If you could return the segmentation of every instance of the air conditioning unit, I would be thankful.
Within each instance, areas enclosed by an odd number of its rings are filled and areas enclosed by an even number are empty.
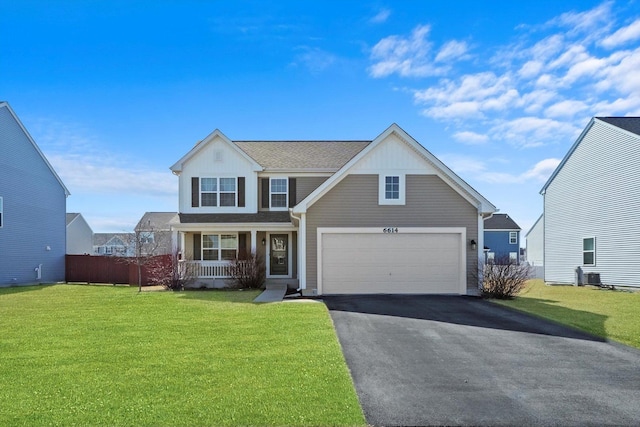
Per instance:
[[[584,273],[584,283],[588,285],[601,285],[600,274],[598,273],[590,272],[588,273]]]

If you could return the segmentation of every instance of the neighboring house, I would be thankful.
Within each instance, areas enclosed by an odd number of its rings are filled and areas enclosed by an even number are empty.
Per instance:
[[[84,218],[80,213],[66,213],[66,253],[72,255],[89,255],[93,253],[93,231]]]
[[[65,281],[65,226],[66,200],[69,192],[53,168],[7,102],[0,102],[0,286],[17,284]]]
[[[584,273],[598,273],[603,284],[640,287],[640,117],[593,117],[541,190],[544,200],[544,280],[551,283],[574,283],[576,279],[576,270],[579,266]]]
[[[172,243],[177,240],[173,235],[171,228],[172,221],[177,221],[177,212],[146,212],[135,227],[136,241],[141,244],[141,250],[143,255],[152,254],[150,255],[172,254]]]
[[[538,278],[544,278],[544,215],[540,215],[540,216],[525,236],[526,240],[526,245],[527,261],[532,268],[533,277]]]
[[[127,257],[135,255],[135,233],[93,233],[93,255],[110,256],[120,256]]]
[[[420,293],[475,294],[479,290],[476,269],[483,242],[483,218],[496,211],[494,206],[397,125],[393,124],[372,141],[233,141],[217,130],[198,143],[170,169],[179,177],[179,215],[172,227],[178,234],[178,246],[185,260],[197,264],[199,279],[195,285],[219,286],[229,275],[229,261],[244,253],[256,252],[264,257],[268,282],[280,282],[301,290],[303,294]]]
[[[521,229],[509,215],[496,213],[484,220],[484,243],[486,255],[486,261],[497,262],[501,260],[507,260],[520,264],[520,233]]]

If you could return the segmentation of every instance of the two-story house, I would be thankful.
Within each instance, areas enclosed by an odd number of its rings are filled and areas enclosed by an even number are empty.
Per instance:
[[[69,192],[36,143],[7,102],[0,102],[0,286],[46,282],[56,282],[65,280],[66,224],[66,200]]]
[[[195,284],[218,285],[228,278],[228,262],[247,250],[265,256],[267,281],[281,281],[305,294],[386,293],[432,293],[465,294],[478,292],[478,280],[474,273],[483,243],[483,219],[497,210],[494,206],[397,125],[393,124],[372,141],[233,141],[217,130],[198,143],[170,168],[179,178],[179,213],[172,227],[177,233],[177,245],[185,261],[197,263],[199,280]]]
[[[640,287],[640,117],[593,117],[540,191],[544,198],[541,243],[544,247],[543,256],[545,282],[566,284],[574,283],[581,278],[576,273],[578,267],[585,273],[584,282],[621,286]]]
[[[484,243],[487,262],[512,262],[518,264],[520,263],[520,233],[521,229],[518,225],[509,215],[496,213],[484,220]]]
[[[135,243],[140,246],[138,253],[144,255],[160,255],[173,253],[173,242],[176,240],[171,229],[171,225],[177,216],[177,212],[145,212],[135,227]]]

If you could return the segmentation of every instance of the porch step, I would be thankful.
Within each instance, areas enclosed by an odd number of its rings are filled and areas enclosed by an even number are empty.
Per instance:
[[[255,298],[253,302],[257,303],[280,302],[282,301],[286,293],[287,289],[287,284],[267,284],[265,289],[259,296]]]

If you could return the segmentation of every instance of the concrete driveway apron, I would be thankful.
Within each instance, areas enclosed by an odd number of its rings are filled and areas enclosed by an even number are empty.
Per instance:
[[[640,351],[618,344],[605,342],[589,335],[471,297],[374,295],[325,297],[368,424],[380,425],[640,425]]]

